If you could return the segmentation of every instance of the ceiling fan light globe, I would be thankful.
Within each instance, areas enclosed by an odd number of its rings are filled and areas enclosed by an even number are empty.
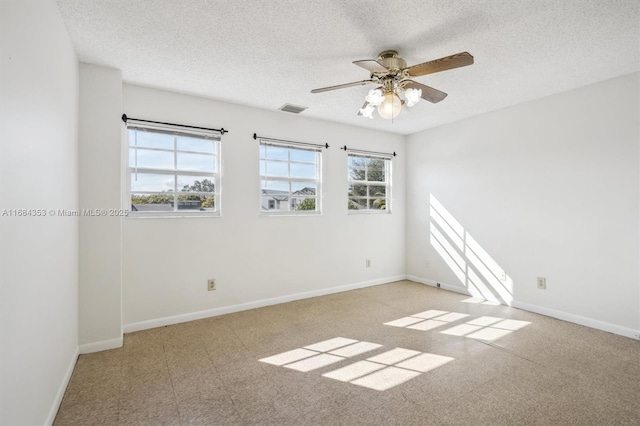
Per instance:
[[[422,91],[423,90],[419,89],[410,88],[405,90],[404,95],[407,102],[407,107],[411,107],[415,105],[420,101],[422,95]]]
[[[379,89],[371,89],[365,99],[370,105],[375,106],[373,107],[378,106],[384,101],[384,97],[383,92]]]
[[[401,110],[401,100],[395,93],[389,92],[384,95],[384,100],[378,107],[378,112],[381,117],[388,120],[397,117]]]

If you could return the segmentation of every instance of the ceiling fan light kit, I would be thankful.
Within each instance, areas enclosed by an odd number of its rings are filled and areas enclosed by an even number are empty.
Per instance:
[[[357,115],[372,119],[374,109],[384,119],[391,120],[398,116],[404,105],[411,107],[417,104],[421,98],[433,103],[437,103],[444,99],[448,94],[412,80],[411,78],[474,64],[473,57],[468,52],[464,52],[408,67],[405,60],[397,56],[397,52],[393,50],[387,50],[380,53],[377,60],[359,60],[352,63],[370,71],[370,79],[357,82],[326,87],[312,90],[311,93],[317,93],[368,84],[381,84],[377,88],[370,90],[365,98],[365,102]]]
[[[384,96],[384,101],[379,105],[377,109],[380,116],[384,119],[394,119],[400,113],[402,106],[402,102],[399,97],[395,92],[387,92]]]
[[[422,90],[420,89],[409,88],[405,90],[404,94],[407,104],[408,107],[412,107],[420,101],[422,94]]]
[[[385,119],[393,119],[400,113],[403,103],[412,108],[420,99],[422,93],[421,89],[408,88],[403,92],[404,101],[400,99],[399,93],[402,92],[396,88],[384,93],[381,89],[371,89],[365,99],[365,105],[360,109],[359,113],[362,117],[373,119],[372,113],[377,108],[379,115]]]

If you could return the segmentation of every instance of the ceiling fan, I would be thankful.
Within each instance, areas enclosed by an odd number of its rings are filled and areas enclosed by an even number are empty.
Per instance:
[[[314,89],[310,93],[319,93],[339,89],[369,84],[379,84],[380,86],[369,91],[363,106],[359,111],[358,115],[372,119],[372,113],[377,108],[379,115],[385,119],[393,119],[399,114],[403,103],[410,107],[416,104],[421,98],[433,103],[441,102],[448,94],[410,79],[412,78],[474,64],[473,56],[466,52],[460,53],[407,67],[406,61],[399,57],[395,50],[387,50],[380,53],[377,60],[370,59],[354,61],[353,63],[369,71],[371,77],[367,80]]]

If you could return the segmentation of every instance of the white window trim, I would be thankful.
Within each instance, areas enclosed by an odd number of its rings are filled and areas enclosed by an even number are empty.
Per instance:
[[[178,125],[174,126],[167,124],[145,123],[139,123],[129,119],[126,124],[123,140],[123,152],[122,157],[125,165],[123,169],[125,185],[123,189],[123,208],[130,211],[127,219],[162,218],[209,218],[222,216],[222,191],[223,181],[222,158],[222,132],[185,128]],[[189,171],[135,167],[129,166],[129,152],[130,148],[129,137],[129,128],[139,128],[151,131],[168,131],[187,136],[209,136],[216,139],[215,164],[217,172],[211,173],[196,171]],[[215,211],[194,211],[182,210],[162,212],[144,211],[145,212],[131,211],[131,195],[136,192],[131,190],[131,176],[136,172],[146,172],[171,176],[181,175],[192,176],[213,176],[216,190],[213,194],[215,198]],[[201,152],[177,150],[174,141],[174,149],[158,148],[143,148],[149,150],[169,152],[180,152],[198,154],[204,154]],[[144,193],[163,193],[152,191],[144,191]],[[187,194],[193,195],[202,194],[196,192]]]
[[[386,207],[384,210],[378,209],[347,209],[347,214],[372,214],[376,215],[392,213],[392,162],[393,156],[384,154],[370,153],[365,151],[353,150],[347,149],[347,205],[349,201],[349,186],[354,185],[363,184],[369,186],[385,186],[385,191]],[[350,175],[349,160],[349,156],[364,158],[373,158],[385,160],[385,181],[383,185],[380,185],[380,182],[362,181],[352,180]]]
[[[274,176],[262,175],[259,170],[258,201],[258,207],[259,215],[267,217],[272,216],[294,216],[298,217],[311,216],[317,216],[322,214],[322,208],[323,154],[321,145],[309,144],[299,142],[281,141],[258,137],[259,142],[258,147],[258,163],[260,168],[260,161],[265,160],[260,153],[260,146],[275,146],[292,149],[300,149],[316,152],[316,179]],[[291,210],[291,191],[287,202],[289,210],[285,211],[280,211],[266,210],[262,209],[262,186],[264,180],[286,182],[312,183],[316,185],[316,210]],[[290,172],[291,163],[290,154],[288,160],[268,159],[270,161],[287,163]],[[311,162],[293,161],[294,164],[315,164]]]

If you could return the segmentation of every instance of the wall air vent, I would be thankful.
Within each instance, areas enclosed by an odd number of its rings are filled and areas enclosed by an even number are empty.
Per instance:
[[[283,106],[279,108],[279,110],[295,114],[298,114],[307,109],[307,107],[300,106],[289,104],[284,104]]]

